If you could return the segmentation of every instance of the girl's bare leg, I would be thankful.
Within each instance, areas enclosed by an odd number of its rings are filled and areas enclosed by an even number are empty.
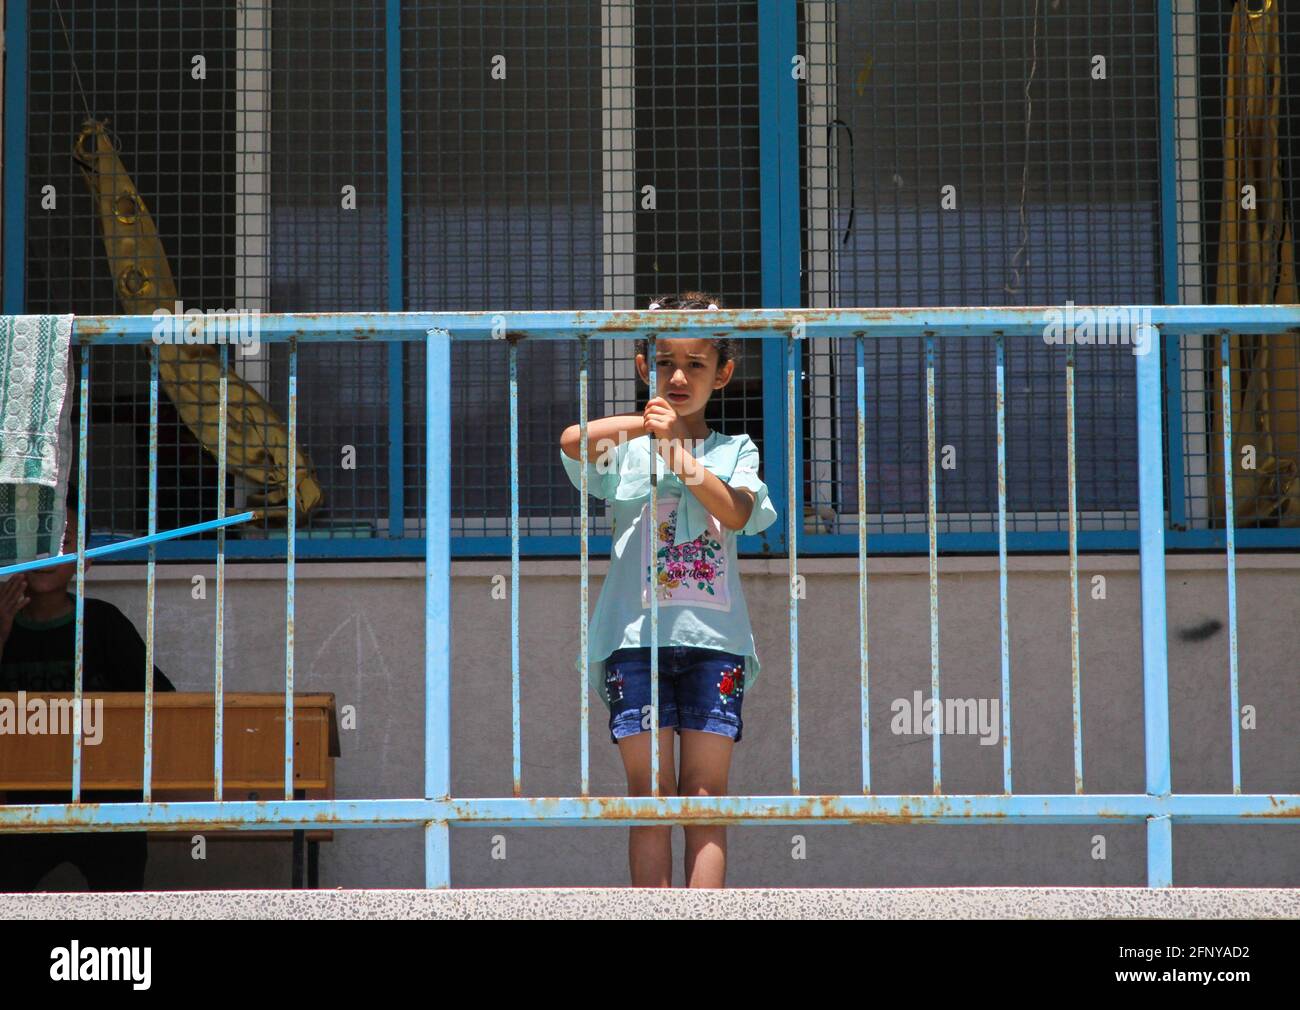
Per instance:
[[[629,828],[629,862],[632,887],[672,887],[672,862],[671,825],[634,827]],[[642,732],[618,740],[628,779],[628,794],[634,796],[651,796],[650,781],[650,732]],[[677,781],[674,757],[674,728],[659,730],[659,796],[673,796],[677,794]]]
[[[720,734],[684,729],[681,734],[681,771],[678,792],[680,796],[718,796],[727,794],[730,763],[735,741]],[[685,875],[687,887],[724,887],[726,864],[726,826],[685,826]]]

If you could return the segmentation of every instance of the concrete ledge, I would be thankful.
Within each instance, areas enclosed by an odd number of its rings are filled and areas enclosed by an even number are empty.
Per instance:
[[[301,583],[316,581],[399,580],[422,579],[425,571],[422,561],[345,559],[338,561],[297,561],[296,580]],[[929,576],[927,555],[883,555],[868,557],[868,576]],[[1300,553],[1285,551],[1238,552],[1237,571],[1280,571],[1292,573],[1300,569]],[[285,581],[284,562],[227,560],[226,577],[229,582]],[[147,569],[143,564],[100,561],[87,570],[87,583],[144,583]],[[544,559],[524,557],[520,561],[521,578],[579,578],[579,559]],[[997,555],[952,555],[939,558],[940,576],[998,573]],[[857,576],[857,557],[807,556],[798,558],[798,570],[805,575]],[[1069,556],[1063,554],[1013,555],[1008,558],[1008,573],[1068,572]],[[1225,554],[1211,550],[1203,553],[1169,554],[1165,560],[1166,571],[1224,571]],[[1141,558],[1135,553],[1083,554],[1080,564],[1086,572],[1138,572]],[[452,579],[490,578],[509,570],[509,558],[494,560],[455,559],[451,563]],[[189,582],[195,573],[214,577],[215,563],[168,560],[157,565],[157,582]],[[743,574],[787,577],[789,563],[784,559],[741,557],[738,563]],[[589,562],[589,575],[605,575],[609,569],[608,557],[592,556]]]
[[[497,888],[440,890],[226,891],[0,894],[0,920],[21,919],[751,919],[1300,919],[1300,889],[1023,887],[950,888],[784,889]]]

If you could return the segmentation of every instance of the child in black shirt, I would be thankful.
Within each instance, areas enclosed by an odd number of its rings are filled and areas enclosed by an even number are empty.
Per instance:
[[[75,598],[67,591],[77,566],[71,563],[20,573],[0,585],[0,692],[35,691],[72,692],[74,688],[75,627]],[[97,832],[92,833],[0,834],[0,892],[32,891],[50,870],[66,861],[81,869],[90,890],[141,890],[147,857],[147,832]],[[145,690],[145,644],[128,618],[109,602],[87,598],[84,604],[83,643],[83,689],[86,693]],[[42,792],[10,792],[5,801],[10,804],[71,803],[70,791]],[[82,802],[141,800],[142,793],[82,791]],[[174,691],[172,683],[154,666],[154,691]],[[63,553],[76,552],[75,518],[68,526]]]

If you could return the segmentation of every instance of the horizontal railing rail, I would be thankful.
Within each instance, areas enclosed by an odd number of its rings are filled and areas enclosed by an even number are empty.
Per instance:
[[[399,361],[401,344],[422,341],[427,328],[446,327],[460,340],[492,340],[516,335],[521,339],[563,339],[563,333],[585,332],[604,339],[642,335],[649,331],[628,331],[627,313],[556,312],[484,313],[305,313],[263,317],[261,340],[283,345],[308,332],[313,343],[377,343],[376,352]],[[729,323],[741,328],[802,325],[810,339],[860,332],[869,337],[920,336],[928,319],[945,328],[964,319],[982,325],[999,321],[1006,337],[1036,335],[1050,306],[1022,308],[952,308],[828,310],[738,310],[727,314]],[[420,477],[406,461],[418,444],[405,425],[403,411],[390,406],[386,474],[389,502],[386,512],[364,511],[353,518],[374,530],[361,536],[321,528],[299,544],[299,556],[315,559],[418,559],[424,548],[406,504]],[[1166,341],[1165,392],[1172,430],[1167,432],[1166,464],[1171,492],[1166,515],[1166,546],[1171,550],[1225,549],[1226,535],[1219,519],[1187,519],[1193,499],[1204,508],[1204,491],[1194,474],[1218,464],[1182,445],[1192,413],[1181,406],[1178,341]],[[1257,321],[1261,333],[1292,329],[1286,306],[1153,306],[1099,307],[1108,311],[1143,312],[1170,337],[1211,331],[1208,326],[1241,333],[1257,308],[1272,310]],[[957,508],[939,502],[938,548],[944,553],[993,554],[998,548],[991,510]],[[1064,552],[1069,540],[1063,507],[1038,515],[1017,511],[1007,525],[1008,549],[1013,552]],[[1081,552],[1137,550],[1136,510],[1109,511],[1079,514],[1078,547]],[[923,513],[896,512],[882,503],[883,511],[870,517],[875,554],[924,554],[928,547]],[[833,508],[828,519],[813,519],[800,531],[802,555],[856,555],[853,509]],[[499,517],[465,524],[458,515],[451,544],[452,558],[504,558],[512,549]],[[143,343],[153,334],[123,323],[127,316],[82,317],[81,334],[90,346]],[[528,557],[577,555],[578,539],[567,525],[548,516],[543,533],[526,537],[520,549]],[[1254,523],[1236,530],[1237,546],[1247,549],[1300,549],[1300,527]],[[227,557],[246,560],[278,558],[283,545],[254,534],[242,534],[227,547]],[[216,561],[212,539],[159,542],[157,558]],[[741,538],[741,553],[774,557],[788,552],[783,535]],[[768,417],[783,414],[784,391],[770,375],[763,393],[763,413]],[[816,496],[852,495],[851,482],[822,474]],[[842,391],[829,403],[815,400],[804,404],[804,412],[835,417],[847,402]],[[399,405],[411,391],[389,369],[390,401]],[[612,546],[608,533],[598,531],[589,542],[603,554]],[[121,555],[121,561],[144,561],[143,550]],[[788,316],[785,324],[772,324],[772,312]],[[864,319],[872,323],[866,330],[847,324]],[[839,428],[831,437],[836,447],[844,439]],[[223,326],[221,318],[201,325]]]
[[[673,823],[1146,823],[1149,885],[1172,885],[1172,823],[1300,823],[1300,793],[1249,794],[1242,791],[1239,736],[1235,539],[1231,525],[1225,532],[1231,711],[1233,793],[1174,794],[1171,785],[1165,574],[1166,506],[1163,481],[1162,342],[1180,334],[1300,332],[1300,306],[1153,306],[1118,307],[1147,326],[1147,352],[1131,355],[1136,370],[1142,661],[1146,792],[1139,794],[1085,794],[1078,603],[1078,551],[1073,348],[1061,347],[1066,383],[1073,770],[1074,793],[1033,795],[1014,793],[1007,562],[1005,338],[1043,335],[1047,307],[741,310],[700,312],[647,311],[285,314],[258,317],[260,340],[289,343],[289,439],[297,438],[297,346],[310,341],[416,341],[426,345],[425,548],[425,786],[423,798],[293,800],[296,512],[291,479],[285,554],[286,569],[284,799],[228,802],[222,800],[225,527],[218,527],[214,670],[214,800],[157,804],[150,795],[156,576],[153,541],[148,546],[143,803],[81,804],[81,711],[86,540],[89,354],[82,357],[81,376],[75,685],[72,803],[0,807],[0,831],[126,830],[152,827],[263,830],[326,824],[333,828],[424,827],[427,886],[450,887],[449,828],[451,824],[573,826]],[[776,796],[591,796],[589,786],[589,497],[587,492],[588,343],[597,337],[632,337],[657,338],[714,335],[785,341],[784,439],[765,465],[789,475],[801,473],[799,341],[815,337],[853,341],[856,354],[857,484],[863,501],[866,478],[863,415],[868,396],[863,366],[865,341],[884,336],[921,336],[925,341],[930,701],[938,707],[943,697],[939,646],[935,354],[938,341],[968,337],[992,338],[996,348],[997,503],[1003,794],[944,794],[941,732],[932,734],[930,794],[875,795],[871,783],[866,516],[858,515],[858,610],[861,794],[805,795],[801,770],[798,564],[802,514],[801,481],[781,481],[789,571],[791,792]],[[571,797],[523,797],[520,750],[518,344],[534,339],[580,341],[579,412],[583,493],[580,497],[580,652],[582,660],[579,792]],[[451,789],[450,348],[452,340],[507,340],[510,367],[512,797],[456,798]],[[155,324],[148,316],[79,317],[73,337],[82,347],[149,342]],[[651,783],[658,784],[658,597],[651,593]],[[157,361],[151,369],[149,537],[157,541]],[[225,424],[221,424],[218,519],[225,521]],[[1232,480],[1224,480],[1225,515],[1233,515]],[[1222,452],[1230,467],[1231,425],[1224,425]],[[1231,378],[1224,366],[1222,403],[1231,404]],[[652,515],[659,491],[651,481]]]
[[[936,337],[973,336],[1040,336],[1045,328],[1044,312],[1064,310],[1062,306],[982,307],[731,309],[712,310],[706,323],[689,311],[597,310],[481,312],[343,312],[260,314],[258,336],[264,342],[426,341],[430,330],[446,330],[456,341],[505,339],[507,334],[529,339],[570,340],[579,335],[632,339],[679,332],[703,335],[719,332],[742,340],[778,336],[800,324],[802,337],[884,337],[917,336],[931,330]],[[1165,335],[1218,332],[1251,333],[1300,332],[1300,305],[1167,305],[1077,306],[1072,307],[1076,317],[1089,310],[1121,310],[1130,318],[1141,318]],[[158,322],[147,316],[88,315],[76,318],[76,341],[82,345],[151,343]]]

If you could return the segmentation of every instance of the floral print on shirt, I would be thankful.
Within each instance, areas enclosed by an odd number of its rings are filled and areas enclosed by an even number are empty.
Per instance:
[[[675,545],[678,499],[670,498],[659,500],[659,520],[654,526],[654,537],[659,563],[658,581],[660,606],[685,605],[729,611],[731,607],[727,574],[726,532],[714,517],[709,516],[709,525],[701,535],[694,540]],[[643,535],[642,607],[650,607],[649,589],[652,569],[647,504],[642,511]]]

